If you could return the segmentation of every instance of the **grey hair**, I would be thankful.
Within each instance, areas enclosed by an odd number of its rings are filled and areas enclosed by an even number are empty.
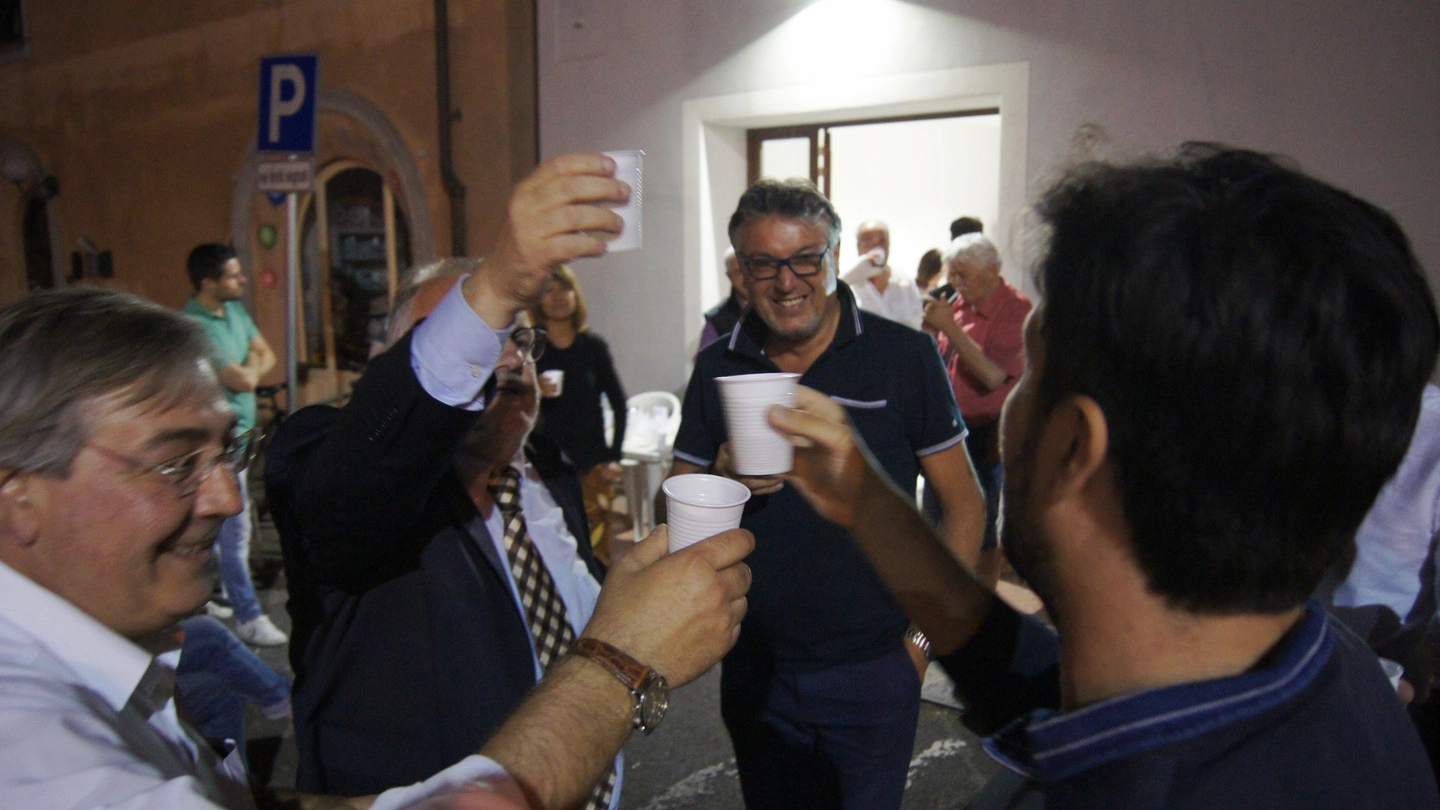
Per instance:
[[[211,343],[203,327],[189,317],[128,294],[92,288],[79,288],[37,292],[0,310],[0,469],[63,478],[68,476],[73,460],[90,438],[89,406],[102,396],[122,392],[122,408],[158,398],[159,407],[170,407],[193,394],[205,379],[205,365],[211,353]]]
[[[767,178],[758,181],[743,193],[729,222],[728,233],[732,245],[736,245],[740,232],[750,221],[770,216],[807,221],[826,228],[828,241],[831,246],[838,244],[841,234],[841,219],[831,204],[808,179],[798,178],[783,180]]]
[[[391,346],[403,336],[413,324],[414,319],[410,318],[410,309],[419,290],[426,282],[439,277],[464,275],[475,271],[482,261],[478,258],[454,257],[440,260],[412,268],[400,283],[395,295],[386,324],[386,347]]]
[[[975,232],[959,236],[952,241],[942,256],[943,267],[948,267],[957,262],[982,264],[998,272],[1001,266],[1001,262],[998,250],[992,241],[982,233]]]

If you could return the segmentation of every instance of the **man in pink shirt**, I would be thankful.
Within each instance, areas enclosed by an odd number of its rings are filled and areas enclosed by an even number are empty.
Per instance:
[[[1025,368],[1023,326],[1033,303],[1000,276],[1000,257],[994,244],[980,232],[958,236],[941,257],[950,283],[957,292],[953,302],[928,297],[925,304],[924,327],[935,334],[960,411],[969,429],[967,446],[985,495],[987,522],[979,570],[988,582],[994,582],[1000,562],[996,524],[1002,472],[999,459],[997,423],[1005,399]]]

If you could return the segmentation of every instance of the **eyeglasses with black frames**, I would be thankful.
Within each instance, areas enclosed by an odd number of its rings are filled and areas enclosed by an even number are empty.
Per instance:
[[[520,327],[511,331],[510,340],[514,342],[524,362],[533,362],[543,356],[546,345],[546,330],[542,327]]]
[[[219,453],[208,458],[204,458],[204,451],[197,451],[155,464],[150,464],[102,446],[91,444],[86,445],[105,455],[128,464],[140,471],[158,476],[174,488],[178,496],[184,497],[194,494],[219,465],[223,465],[238,476],[254,458],[256,447],[256,434],[253,429],[231,437]]]
[[[797,277],[802,278],[815,275],[823,269],[825,261],[834,245],[830,244],[824,251],[818,252],[797,254],[784,259],[771,257],[742,257],[741,260],[752,280],[762,281],[777,278],[783,268],[788,268]]]

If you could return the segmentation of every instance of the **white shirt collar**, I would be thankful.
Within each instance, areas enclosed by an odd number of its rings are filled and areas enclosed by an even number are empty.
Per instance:
[[[0,562],[0,617],[34,639],[74,672],[79,682],[101,696],[117,711],[123,708],[137,688],[151,665],[152,655],[136,644],[111,630],[73,604]]]

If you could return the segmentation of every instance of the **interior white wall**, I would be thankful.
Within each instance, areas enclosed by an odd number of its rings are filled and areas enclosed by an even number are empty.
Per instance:
[[[640,148],[646,150],[645,250],[577,263],[597,331],[609,339],[628,390],[681,388],[699,325],[701,286],[718,284],[713,265],[723,247],[723,224],[744,183],[744,125],[707,122],[705,104],[728,98],[740,108],[732,120],[784,123],[784,114],[745,112],[747,102],[768,96],[803,102],[823,95],[839,103],[879,86],[995,65],[1025,65],[1029,88],[1020,175],[1023,196],[1043,187],[1065,161],[1089,153],[1111,158],[1164,150],[1185,139],[1217,140],[1290,155],[1309,171],[1388,208],[1404,226],[1433,277],[1440,264],[1440,80],[1440,3],[1357,4],[1340,0],[1202,0],[1166,4],[1137,0],[1058,0],[1043,4],[998,0],[739,0],[727,3],[678,3],[670,0],[538,0],[541,154],[584,149]],[[1020,201],[1002,199],[1002,220],[1010,210],[1017,235],[1025,230]]]
[[[950,221],[961,215],[979,216],[986,223],[995,223],[999,216],[1000,119],[996,114],[833,128],[830,132],[831,183],[828,195],[842,219],[844,230],[840,253],[840,267],[849,268],[858,260],[856,242],[859,227],[871,218],[885,221],[890,233],[889,265],[895,275],[913,279],[920,258],[928,249],[947,247]],[[1016,274],[1006,256],[1002,268]]]

